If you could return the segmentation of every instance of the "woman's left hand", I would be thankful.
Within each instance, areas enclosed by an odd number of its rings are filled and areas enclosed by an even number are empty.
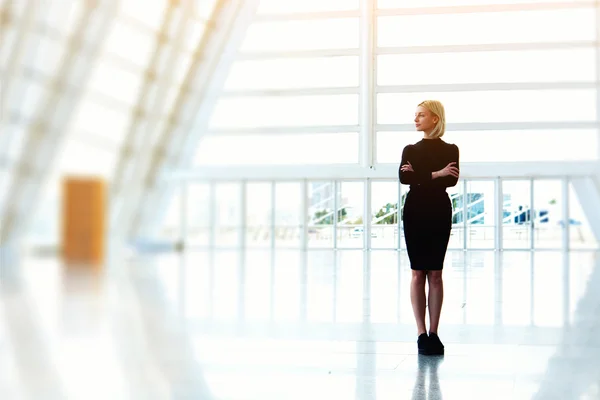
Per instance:
[[[414,170],[410,162],[408,162],[408,163],[401,166],[401,171],[404,172],[414,172]]]

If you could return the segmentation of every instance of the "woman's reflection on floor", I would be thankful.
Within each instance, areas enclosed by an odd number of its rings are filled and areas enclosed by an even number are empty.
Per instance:
[[[430,356],[418,355],[418,368],[417,375],[413,392],[412,400],[438,400],[443,399],[438,376],[438,370],[439,366],[443,360],[445,356]],[[426,380],[428,380],[428,384],[427,386]]]

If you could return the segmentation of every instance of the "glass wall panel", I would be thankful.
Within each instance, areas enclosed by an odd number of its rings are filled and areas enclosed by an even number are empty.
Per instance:
[[[397,248],[398,244],[398,181],[373,181],[371,184],[371,206],[371,248]]]
[[[377,5],[379,9],[402,8],[413,8],[436,7],[446,7],[449,5],[447,1],[443,0],[403,0],[400,2],[397,0],[377,0]],[[491,5],[514,4],[550,3],[576,3],[581,1],[575,0],[453,0],[451,4],[453,6],[480,6]]]
[[[246,205],[246,244],[251,247],[270,247],[272,234],[272,214],[273,210],[272,193],[272,184],[269,182],[251,182],[246,184],[246,192],[247,196]]]
[[[505,180],[502,182],[503,194],[503,222],[502,226],[503,232],[503,247],[506,249],[529,249],[531,245],[531,238],[532,232],[531,225],[531,181],[527,180]]]
[[[534,244],[535,248],[545,248],[560,249],[562,245],[563,226],[562,222],[564,221],[563,208],[562,181],[558,180],[540,180],[536,179],[533,184],[534,198],[533,212]]]
[[[233,64],[225,85],[225,90],[264,89],[295,89],[341,87],[359,87],[359,58],[355,56],[307,58],[257,60],[239,61]]]
[[[379,55],[377,61],[377,85],[421,85],[454,84],[537,82],[592,82],[595,78],[595,50],[592,46],[588,48],[523,50],[474,52],[423,53]]]
[[[364,248],[364,241],[364,197],[365,183],[361,181],[342,181],[338,200],[338,205],[337,246],[340,248]]]
[[[310,181],[308,184],[308,246],[312,248],[333,248],[334,242],[334,230],[335,206],[336,202],[335,198],[336,194],[336,190],[339,190],[339,185],[332,181]]]
[[[338,19],[327,19],[292,21],[264,22],[252,24],[248,30],[241,47],[241,52],[262,51],[280,51],[313,50],[359,48],[359,18],[340,18]]]
[[[301,243],[301,238],[304,233],[302,217],[303,216],[302,207],[304,203],[302,200],[302,182],[279,182],[275,184],[275,242],[276,246],[285,247],[299,247]]]
[[[426,99],[436,99],[441,101],[445,106],[447,122],[458,123],[517,122],[553,122],[568,121],[579,122],[596,120],[596,91],[592,89],[566,89],[562,90],[515,90],[505,91],[501,90],[487,91],[397,93],[383,93],[378,95],[377,122],[381,124],[391,124],[396,123],[413,124],[415,109],[420,102]]]
[[[239,231],[241,223],[241,187],[239,183],[216,183],[216,209],[212,211],[215,213],[215,232],[216,230],[215,245],[218,247],[236,247],[240,245],[239,238]]]
[[[221,135],[215,134],[201,141],[195,157],[195,165],[200,166],[263,165],[350,164],[358,163],[358,152],[359,140],[358,133],[313,133],[305,134]]]
[[[207,183],[190,183],[187,188],[186,214],[187,232],[187,244],[190,246],[207,246],[210,244],[211,224],[211,214],[212,212],[210,203],[211,193],[211,185]]]
[[[359,6],[359,0],[304,0],[300,1],[294,0],[261,0],[257,13],[262,14],[273,14],[296,13],[310,12],[331,11],[354,10],[358,10]]]
[[[436,13],[420,15],[387,16],[378,18],[378,43],[379,47],[398,46],[466,45],[509,43],[539,43],[577,41],[595,41],[595,8],[583,8],[549,10],[504,12],[440,14]],[[563,29],[555,29],[559,25]]]
[[[497,223],[495,209],[496,202],[495,185],[495,181],[467,181],[467,193],[466,197],[467,201],[467,248],[480,249],[491,249],[495,248],[495,238],[496,234],[495,229]]]
[[[590,161],[600,159],[597,131],[592,129],[553,129],[551,130],[496,130],[474,131],[447,131],[442,139],[447,142],[456,144],[460,150],[460,162],[521,162],[544,161]],[[377,133],[377,162],[397,164],[401,162],[402,151],[405,146],[421,140],[422,134],[418,132],[401,132],[383,131]]]
[[[341,95],[313,95],[289,97],[275,96],[267,96],[232,98],[223,98],[218,101],[210,122],[211,128],[234,128],[292,126],[353,125],[358,124],[358,95],[352,94],[345,94]]]
[[[164,240],[168,242],[174,243],[181,239],[181,227],[182,203],[181,199],[182,193],[181,187],[178,187],[174,195],[171,199],[169,203],[165,217],[163,226],[161,230],[160,239]]]

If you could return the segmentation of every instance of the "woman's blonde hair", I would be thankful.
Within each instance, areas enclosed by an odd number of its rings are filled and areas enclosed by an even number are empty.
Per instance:
[[[428,137],[433,138],[440,138],[444,135],[445,131],[445,110],[443,105],[440,101],[434,100],[426,100],[417,105],[423,107],[427,109],[432,113],[438,117],[438,121],[435,127]]]

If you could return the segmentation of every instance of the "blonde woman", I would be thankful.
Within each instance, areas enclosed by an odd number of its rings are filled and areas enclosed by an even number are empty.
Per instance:
[[[411,301],[418,331],[418,353],[426,355],[444,355],[444,347],[438,335],[438,328],[443,300],[443,291],[442,270],[452,225],[452,205],[445,188],[457,185],[459,174],[459,150],[456,145],[447,143],[441,139],[445,131],[445,111],[442,104],[435,100],[428,100],[418,104],[414,120],[417,131],[423,132],[423,139],[403,149],[399,175],[400,182],[411,186],[405,201],[402,218],[407,249],[412,271],[411,292]],[[429,336],[425,325],[426,304],[428,304],[430,325]],[[427,280],[429,289],[428,302],[426,303],[425,284]]]

